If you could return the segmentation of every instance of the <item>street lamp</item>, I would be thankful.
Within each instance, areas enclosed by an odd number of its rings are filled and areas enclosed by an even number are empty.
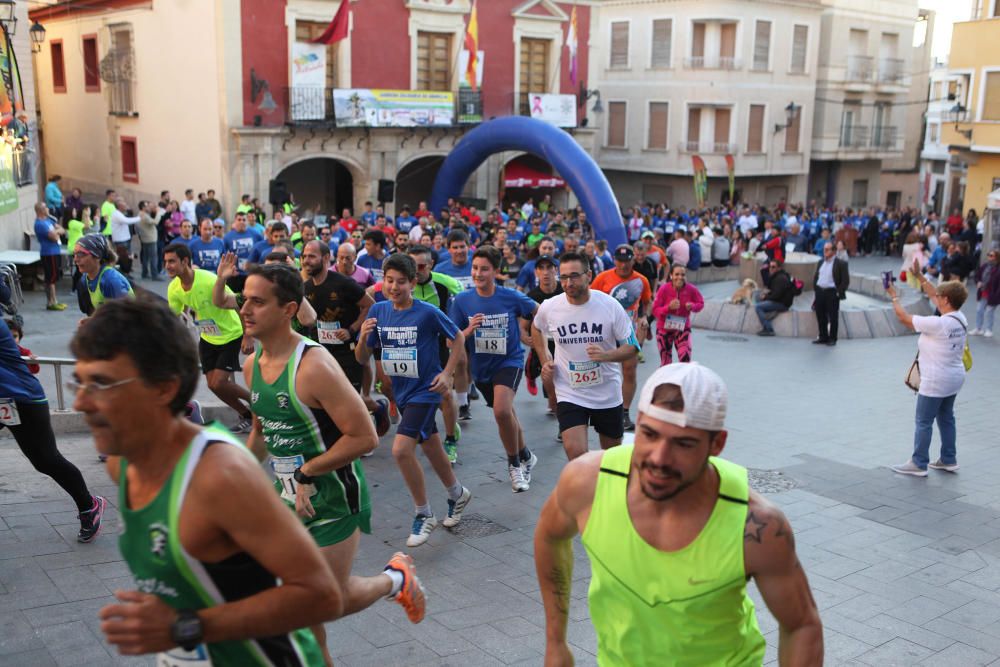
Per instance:
[[[972,132],[972,128],[964,130],[959,128],[959,123],[967,122],[967,109],[961,103],[957,103],[948,110],[949,117],[954,123],[955,132],[963,136],[968,140],[971,140]]]
[[[2,24],[9,37],[13,37],[16,31],[16,26],[17,20],[14,15],[15,7],[15,0],[0,0],[0,24]]]
[[[45,39],[46,31],[43,25],[37,21],[34,21],[29,30],[30,39],[32,43],[32,51],[36,53],[40,52],[42,47],[41,46]]]
[[[774,132],[777,133],[792,126],[800,114],[802,108],[801,105],[797,105],[793,102],[791,102],[785,107],[786,119],[786,124],[776,124]]]
[[[600,91],[596,89],[587,89],[585,85],[581,82],[578,94],[578,105],[583,107],[590,98],[597,97],[591,110],[595,113],[602,113],[604,109],[601,103]]]

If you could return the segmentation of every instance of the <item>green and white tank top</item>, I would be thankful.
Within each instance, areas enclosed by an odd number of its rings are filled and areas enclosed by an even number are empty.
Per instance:
[[[191,478],[207,446],[235,446],[249,455],[244,445],[220,428],[209,428],[199,432],[178,461],[171,475],[153,500],[143,508],[130,508],[128,500],[127,463],[123,458],[120,471],[119,503],[124,529],[119,538],[119,548],[141,591],[154,594],[174,609],[202,609],[242,599],[280,585],[280,581],[247,553],[240,553],[217,563],[208,563],[197,560],[186,551],[180,541],[178,519]],[[157,655],[157,665],[165,667],[250,666],[320,666],[325,663],[311,630],[301,629],[283,635],[247,640],[203,644],[190,652],[179,648]]]

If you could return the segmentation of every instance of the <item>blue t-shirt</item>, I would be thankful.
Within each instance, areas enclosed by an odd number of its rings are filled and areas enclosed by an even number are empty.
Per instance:
[[[700,268],[702,262],[701,247],[699,241],[689,241],[689,260],[686,268],[689,270],[696,270]]]
[[[368,212],[364,212],[360,217],[365,226],[369,227],[373,226],[376,220],[377,214],[373,211]]]
[[[449,312],[450,317],[462,331],[468,326],[470,318],[478,314],[484,314],[484,321],[475,331],[466,345],[470,353],[472,374],[477,382],[491,382],[496,372],[503,368],[523,368],[524,352],[521,344],[518,317],[529,319],[538,307],[535,301],[518,291],[498,286],[491,297],[481,297],[475,289],[467,290],[453,297]]]
[[[383,271],[382,266],[387,256],[383,255],[380,259],[368,254],[357,257],[356,264],[368,270],[372,275],[376,283],[383,279]]]
[[[85,273],[83,277],[87,284],[88,289],[92,292],[96,292],[99,285],[101,293],[106,300],[114,299],[129,296],[132,292],[132,288],[126,277],[118,271],[112,268],[108,267],[99,272],[96,278],[92,281]]]
[[[41,256],[61,255],[61,245],[59,241],[53,241],[49,239],[48,234],[54,228],[55,224],[52,220],[48,218],[36,219],[34,225],[34,231],[39,243],[39,251]]]
[[[395,226],[397,231],[409,233],[413,226],[418,221],[411,216],[399,216],[396,220]]]
[[[46,398],[44,391],[40,383],[29,370],[26,363],[21,358],[21,354],[6,322],[0,320],[0,399],[15,399],[20,401],[45,402]]]
[[[467,289],[472,286],[471,269],[472,265],[470,260],[461,265],[456,265],[451,262],[450,254],[443,254],[441,262],[434,267],[434,271],[447,275],[455,279],[462,285],[463,289]]]
[[[260,264],[263,263],[266,256],[272,252],[274,248],[268,241],[264,240],[256,243],[252,248],[247,262]]]
[[[439,337],[444,336],[453,341],[459,329],[440,309],[424,302],[415,300],[410,308],[403,310],[396,310],[390,301],[372,304],[368,316],[377,319],[377,329],[369,335],[367,343],[371,348],[381,347],[381,365],[386,374],[390,376],[397,405],[401,408],[412,402],[440,405],[441,395],[429,390],[434,379],[442,370],[439,352]]]
[[[191,251],[193,265],[211,272],[216,272],[218,268],[222,255],[226,250],[223,240],[213,236],[208,242],[203,241],[201,237],[197,237],[188,244]]]
[[[253,228],[247,228],[245,232],[240,232],[234,229],[225,234],[223,241],[226,251],[235,253],[237,257],[237,266],[241,274],[245,273],[246,264],[250,257],[253,247],[259,242],[263,241],[263,237]]]

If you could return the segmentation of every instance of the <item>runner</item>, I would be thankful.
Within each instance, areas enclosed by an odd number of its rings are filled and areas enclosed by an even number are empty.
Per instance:
[[[75,265],[82,275],[81,282],[77,289],[86,288],[88,297],[80,300],[83,313],[88,316],[108,300],[123,297],[134,297],[134,291],[127,278],[113,267],[117,262],[117,257],[107,238],[100,234],[89,234],[80,238],[73,249],[73,259]]]
[[[448,255],[440,260],[434,268],[440,273],[449,276],[458,282],[463,290],[472,288],[471,263],[469,256],[469,238],[466,232],[460,229],[455,229],[448,233],[446,240]],[[472,385],[470,371],[467,359],[463,359],[456,368],[454,379],[455,398],[458,408],[458,420],[467,421],[471,420],[470,399],[476,398],[474,385]]]
[[[233,292],[240,293],[245,281],[247,264],[251,255],[254,245],[264,240],[263,236],[255,229],[248,226],[246,212],[237,212],[234,217],[231,230],[222,238],[227,252],[236,253],[238,273],[229,280],[227,284]],[[240,209],[245,205],[241,204]]]
[[[647,339],[648,325],[646,314],[651,304],[652,296],[650,285],[646,278],[634,269],[634,250],[625,243],[616,248],[614,255],[614,267],[599,274],[592,280],[591,289],[609,294],[618,301],[630,316],[639,346],[639,356],[641,356],[641,344]],[[638,358],[634,357],[622,362],[623,384],[623,428],[628,431],[634,431],[634,425],[629,416],[630,407],[635,393]]]
[[[180,416],[198,383],[198,356],[188,331],[161,301],[150,299],[117,299],[100,308],[70,344],[77,361],[71,387],[75,392],[74,409],[82,411],[93,433],[97,450],[110,457],[106,468],[119,487],[119,509],[124,527],[118,546],[140,590],[117,591],[118,601],[100,610],[101,630],[123,656],[158,652],[157,665],[323,665],[323,658],[310,631],[295,629],[336,618],[344,607],[343,593],[306,530],[297,522],[288,521],[287,509],[269,488],[268,480],[242,444],[224,431],[202,429]],[[120,409],[123,398],[130,401],[128,410]]]
[[[548,299],[563,293],[562,289],[557,279],[557,269],[555,259],[546,255],[538,257],[535,261],[536,287],[528,291],[528,297],[535,301],[539,305]],[[537,395],[536,379],[541,375],[541,363],[534,351],[530,346],[525,367],[526,382],[528,390],[531,395]],[[543,394],[548,403],[547,414],[556,415],[556,395],[551,380],[543,382]],[[550,355],[555,355],[555,342],[550,338],[548,344]]]
[[[438,522],[427,498],[422,468],[415,456],[415,447],[420,442],[425,455],[448,492],[448,513],[442,524],[448,528],[457,525],[472,496],[456,479],[438,435],[435,417],[441,395],[449,391],[451,377],[458,362],[464,355],[464,337],[452,321],[437,308],[413,299],[412,294],[416,271],[415,263],[408,255],[394,254],[384,264],[383,292],[390,300],[373,305],[362,327],[356,352],[359,363],[366,363],[376,345],[382,348],[381,366],[393,382],[393,389],[401,414],[393,444],[393,455],[417,508],[406,546],[414,547],[425,543]],[[442,371],[438,351],[438,337],[443,335],[451,341],[451,356]]]
[[[686,268],[677,264],[670,270],[670,280],[662,285],[657,293],[652,311],[658,323],[657,336],[661,365],[672,364],[673,349],[676,347],[678,362],[690,362],[692,353],[691,338],[691,314],[703,310],[705,301],[696,286],[686,283]]]
[[[386,257],[386,249],[387,241],[385,233],[381,230],[377,229],[373,229],[365,233],[364,237],[364,253],[357,258],[357,264],[368,271],[375,282],[382,281],[383,273],[382,265]]]
[[[252,425],[252,416],[247,406],[250,400],[249,392],[233,381],[233,373],[240,369],[239,357],[243,335],[243,327],[239,316],[235,311],[219,308],[213,304],[212,296],[216,275],[208,271],[191,267],[191,250],[184,243],[172,243],[164,249],[164,263],[168,274],[172,279],[168,286],[167,299],[171,309],[180,315],[186,306],[196,314],[195,324],[200,334],[199,353],[202,370],[211,391],[240,415],[240,420],[232,431],[239,433],[248,433]]]
[[[0,322],[0,429],[8,428],[22,452],[37,471],[52,478],[73,500],[77,507],[80,528],[77,538],[78,542],[88,543],[94,540],[99,533],[107,502],[105,498],[91,494],[79,470],[59,452],[51,424],[49,407],[44,390],[23,359],[6,321]]]
[[[529,490],[532,470],[538,458],[525,445],[524,434],[513,406],[514,397],[523,372],[524,354],[521,341],[528,338],[529,321],[539,306],[533,301],[516,290],[496,286],[501,260],[500,252],[492,246],[483,246],[474,253],[472,261],[472,275],[475,289],[463,291],[454,298],[450,310],[451,319],[461,329],[464,338],[474,342],[470,347],[470,365],[473,377],[487,406],[493,409],[501,441],[506,453],[512,492],[518,493]]]
[[[573,571],[572,538],[580,532],[592,566],[588,605],[598,641],[598,663],[620,665],[761,665],[766,647],[745,585],[751,577],[778,623],[780,664],[818,666],[823,664],[823,630],[805,573],[796,555],[791,526],[780,510],[748,487],[747,469],[719,458],[726,443],[727,388],[717,374],[698,364],[674,364],[656,370],[642,389],[635,444],[587,454],[567,464],[543,509],[535,532],[534,553],[546,618],[546,665],[571,665],[573,659],[566,641]]]
[[[305,284],[305,297],[317,315],[315,337],[337,361],[350,383],[362,397],[369,411],[374,417],[379,436],[384,435],[390,427],[388,404],[386,399],[373,400],[363,385],[363,369],[354,354],[358,333],[374,301],[359,284],[350,278],[330,270],[331,253],[329,247],[320,241],[313,240],[304,245],[301,259],[303,271],[307,277]]]
[[[424,597],[410,556],[396,554],[382,575],[364,578],[349,575],[362,533],[371,533],[371,505],[360,457],[375,448],[379,441],[361,400],[334,359],[320,345],[292,331],[290,322],[303,298],[302,278],[290,267],[278,264],[250,267],[244,293],[246,300],[242,309],[248,332],[260,342],[260,348],[244,363],[244,376],[252,391],[252,408],[256,419],[247,444],[260,460],[270,453],[276,488],[285,503],[298,512],[345,593],[344,615],[356,613],[384,597],[391,597],[404,606],[411,621],[417,624],[424,616]],[[320,626],[313,628],[330,665],[325,633]]]
[[[214,235],[214,225],[212,220],[204,217],[199,224],[199,235],[187,244],[192,254],[192,262],[194,266],[215,273],[222,255],[226,250],[225,242]]]
[[[570,460],[587,453],[587,424],[594,426],[604,449],[620,444],[623,435],[621,362],[635,357],[638,347],[630,318],[617,301],[604,293],[590,289],[589,263],[584,255],[566,253],[560,259],[559,274],[564,294],[550,298],[540,305],[531,328],[531,343],[542,364],[542,381],[552,379],[557,397],[557,416],[564,449]],[[547,336],[555,338],[556,348],[554,362],[548,351]]]

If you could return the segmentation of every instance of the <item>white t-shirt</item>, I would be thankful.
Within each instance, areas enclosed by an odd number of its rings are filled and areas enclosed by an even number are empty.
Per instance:
[[[185,220],[188,220],[197,226],[196,213],[196,202],[193,200],[188,200],[186,199],[180,202],[179,209]]]
[[[756,230],[758,226],[757,217],[751,214],[749,215],[744,215],[740,217],[737,224],[741,232],[745,235],[750,231]]]
[[[941,316],[912,316],[914,330],[921,334],[918,339],[919,363],[921,380],[919,394],[930,397],[947,397],[957,394],[963,385],[966,373],[962,360],[966,337],[967,321],[963,314],[957,311]]]
[[[555,342],[555,368],[554,383],[558,399],[591,409],[613,408],[623,403],[621,363],[602,363],[590,361],[586,351],[587,345],[596,344],[607,350],[617,349],[619,342],[629,341],[634,335],[631,320],[622,306],[610,295],[590,289],[588,302],[581,305],[570,304],[564,293],[542,302],[532,323]]]

